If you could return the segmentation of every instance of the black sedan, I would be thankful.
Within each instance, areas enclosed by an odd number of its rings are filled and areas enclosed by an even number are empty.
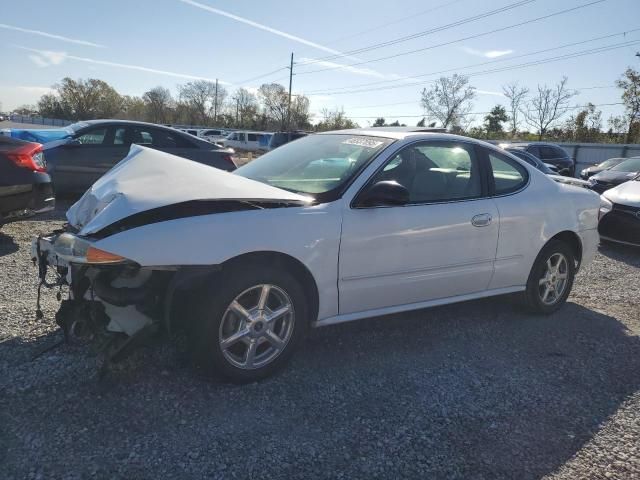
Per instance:
[[[611,158],[599,163],[594,165],[590,167],[583,169],[580,173],[580,178],[587,180],[592,176],[609,169],[628,159],[626,158]]]
[[[602,193],[621,184],[634,179],[640,175],[640,157],[634,157],[628,159],[609,169],[592,176],[589,181],[591,189],[599,193]]]
[[[66,127],[68,134],[65,138],[47,143],[44,147],[48,166],[48,171],[51,175],[56,193],[83,193],[107,171],[127,155],[132,144],[142,145],[214,167],[229,171],[236,170],[232,149],[220,147],[207,141],[169,127],[141,122],[114,120],[90,120],[76,123]]]
[[[54,199],[50,176],[46,172],[46,165],[41,145],[4,136],[0,136],[0,226],[4,223],[37,213],[52,210],[54,206]]]

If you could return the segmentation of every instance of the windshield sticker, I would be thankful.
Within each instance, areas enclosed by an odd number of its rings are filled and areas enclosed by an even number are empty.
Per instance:
[[[352,137],[342,142],[342,144],[353,145],[370,148],[377,148],[385,142],[368,137]]]

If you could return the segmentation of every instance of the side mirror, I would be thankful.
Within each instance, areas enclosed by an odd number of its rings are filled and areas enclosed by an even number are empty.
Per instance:
[[[358,206],[362,207],[383,206],[401,206],[409,203],[409,193],[407,189],[396,181],[380,181],[370,187],[362,193],[358,202]]]

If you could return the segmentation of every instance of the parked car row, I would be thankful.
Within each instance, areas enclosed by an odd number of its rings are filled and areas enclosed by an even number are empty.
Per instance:
[[[235,149],[254,152],[268,151],[296,139],[308,135],[308,132],[298,131],[293,131],[287,132],[285,131],[273,132],[246,130],[212,129],[208,128],[197,129],[193,128],[176,128],[181,131],[205,140]]]

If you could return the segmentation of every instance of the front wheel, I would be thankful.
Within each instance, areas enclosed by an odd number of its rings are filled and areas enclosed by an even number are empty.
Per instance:
[[[535,261],[528,279],[525,295],[526,303],[529,309],[537,313],[550,314],[559,309],[566,301],[570,293],[573,284],[575,273],[575,258],[572,250],[566,243],[556,240],[552,240],[542,249]]]
[[[225,276],[211,295],[202,299],[194,340],[198,362],[208,370],[219,373],[231,381],[241,383],[255,381],[269,376],[285,365],[306,332],[308,323],[306,298],[299,282],[288,272],[268,266],[238,267]]]

